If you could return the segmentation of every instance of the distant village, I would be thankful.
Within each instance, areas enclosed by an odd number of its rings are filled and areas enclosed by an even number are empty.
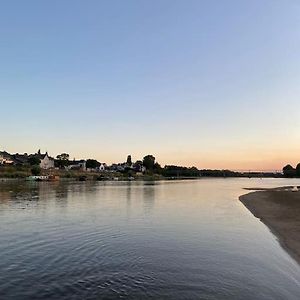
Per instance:
[[[5,166],[39,166],[43,170],[48,170],[55,169],[74,170],[86,172],[101,172],[105,171],[116,172],[122,172],[131,170],[137,173],[145,173],[146,170],[145,161],[147,157],[144,158],[144,163],[141,161],[137,161],[133,163],[129,154],[125,163],[116,163],[109,165],[103,162],[98,162],[97,160],[93,159],[70,160],[69,154],[65,153],[58,155],[54,158],[49,155],[48,152],[42,153],[39,149],[36,153],[32,154],[26,154],[28,153],[21,154],[17,153],[15,154],[11,154],[5,151],[0,151],[0,165]],[[155,164],[155,159],[152,155],[153,165]],[[149,155],[150,159],[152,157]]]
[[[104,162],[100,162],[95,159],[82,159],[78,160],[70,158],[69,154],[65,153],[61,153],[54,158],[49,155],[48,152],[43,153],[39,150],[33,154],[26,153],[22,154],[17,153],[13,154],[4,151],[0,151],[0,178],[24,178],[32,175],[36,176],[43,175],[54,175],[59,177],[74,178],[84,178],[88,177],[98,180],[113,179],[135,179],[139,178],[144,179],[158,179],[162,178],[173,179],[177,179],[207,177],[281,177],[284,175],[279,172],[238,172],[225,169],[226,170],[198,169],[196,166],[190,167],[171,165],[166,165],[163,167],[156,161],[153,155],[145,155],[142,160],[132,161],[131,155],[127,156],[126,161],[109,165]]]

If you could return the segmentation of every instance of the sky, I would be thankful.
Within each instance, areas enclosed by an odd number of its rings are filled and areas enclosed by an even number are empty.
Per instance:
[[[0,149],[15,153],[34,152],[40,149],[54,156],[63,152],[69,153],[71,158],[94,158],[107,163],[125,161],[128,154],[132,155],[133,160],[141,159],[145,154],[153,154],[162,165],[172,164],[210,168],[244,170],[278,170],[288,163],[297,164],[300,160],[300,2],[296,0],[229,0],[225,1],[209,0],[178,0],[150,1],[141,0],[113,1],[83,0],[21,1],[0,1]]]

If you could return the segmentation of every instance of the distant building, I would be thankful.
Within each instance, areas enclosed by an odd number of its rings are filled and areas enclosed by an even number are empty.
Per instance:
[[[40,167],[43,169],[49,169],[54,168],[54,158],[48,156],[48,155],[47,151],[46,153],[42,159],[41,158]]]
[[[146,170],[145,165],[144,167],[141,161],[138,162],[136,162],[133,166],[133,170],[138,173],[145,173]]]
[[[0,153],[0,165],[13,165],[15,164],[15,160],[14,160],[12,155],[11,155],[5,151],[1,152]]]
[[[100,170],[98,171],[105,171],[107,167],[106,163],[101,163],[98,169]]]
[[[40,150],[37,150],[39,151],[35,154],[29,156],[31,157],[35,157],[39,159],[40,159],[40,168],[45,169],[49,169],[54,168],[54,158],[50,157],[47,151],[45,154],[41,154]]]
[[[86,161],[84,160],[75,160],[74,158],[74,160],[70,162],[70,163],[66,168],[66,169],[71,170],[78,170],[85,171],[87,170],[86,165]]]
[[[0,153],[0,165],[8,165],[21,166],[28,165],[29,163],[29,159],[32,158],[36,158],[40,160],[40,167],[43,169],[49,169],[54,168],[54,160],[53,158],[49,156],[47,152],[45,154],[41,154],[40,150],[35,154],[28,155],[27,153],[21,154],[18,153],[14,154],[10,154],[5,151],[1,152]]]
[[[19,166],[24,165],[28,163],[28,158],[29,158],[27,154],[21,154],[17,153],[12,155],[11,155],[13,162],[14,160],[14,165],[18,165]]]

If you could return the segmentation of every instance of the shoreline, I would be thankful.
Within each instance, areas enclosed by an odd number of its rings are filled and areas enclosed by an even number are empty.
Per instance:
[[[257,218],[268,227],[270,231],[274,234],[282,248],[300,265],[300,191],[298,190],[294,191],[292,186],[282,187],[270,189],[247,189],[253,191],[238,198],[248,210]]]

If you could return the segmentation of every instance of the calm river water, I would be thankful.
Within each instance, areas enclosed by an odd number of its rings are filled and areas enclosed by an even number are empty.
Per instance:
[[[300,299],[300,267],[281,247],[272,233],[239,202],[238,196],[247,192],[242,187],[273,187],[287,185],[300,185],[300,180],[276,179],[202,179],[191,181],[133,182],[70,182],[50,183],[0,182],[0,299],[179,299]]]

